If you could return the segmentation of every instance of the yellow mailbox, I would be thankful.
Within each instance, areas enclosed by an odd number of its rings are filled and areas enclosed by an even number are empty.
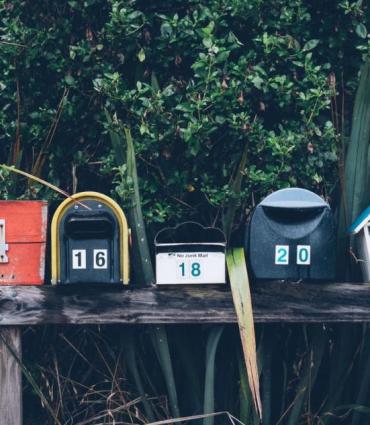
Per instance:
[[[110,283],[129,284],[129,231],[126,218],[122,210],[117,203],[106,195],[96,192],[82,192],[72,196],[60,204],[55,213],[52,220],[51,237],[52,284],[99,283],[103,284]]]

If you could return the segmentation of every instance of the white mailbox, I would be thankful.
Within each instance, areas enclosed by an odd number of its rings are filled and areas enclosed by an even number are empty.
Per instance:
[[[363,277],[364,281],[370,283],[370,205],[366,210],[362,212],[349,229],[349,233],[355,236],[356,246],[356,255],[360,263]]]
[[[158,285],[185,284],[226,284],[225,252],[226,248],[226,239],[224,234],[220,229],[214,228],[206,228],[199,224],[194,222],[185,222],[173,228],[167,228],[163,229],[157,234],[155,239],[156,257],[156,282]]]

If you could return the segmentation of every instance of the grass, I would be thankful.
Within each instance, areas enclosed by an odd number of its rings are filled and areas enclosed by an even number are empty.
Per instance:
[[[131,424],[147,424],[168,420],[173,423],[168,389],[164,374],[156,355],[149,327],[133,326],[123,333],[121,326],[93,327],[49,327],[27,328],[24,333],[24,366],[34,381],[29,382],[29,375],[24,375],[24,405],[25,425],[51,425],[59,422],[64,425]],[[264,424],[331,425],[365,425],[370,422],[369,390],[367,346],[368,325],[346,324],[333,326],[303,325],[258,325],[256,330],[262,401],[270,400],[264,407]],[[240,359],[241,347],[237,327],[227,324],[222,331],[213,326],[168,326],[167,335],[178,399],[180,418],[203,414],[204,392],[210,367],[214,370],[214,412],[221,412],[211,418],[216,425],[232,424],[226,412],[246,425],[258,424],[246,379],[246,372]],[[343,346],[340,332],[344,329],[350,336],[347,346]],[[211,417],[196,416],[190,423],[201,424]],[[215,353],[213,366],[207,362],[207,350]],[[332,367],[338,364],[338,354],[346,362],[339,370]],[[340,390],[339,396],[333,387],[333,381]],[[188,423],[190,419],[181,419],[181,423]],[[345,375],[335,376],[345,370]],[[184,363],[182,353],[188,360]],[[217,351],[213,350],[217,340]],[[273,350],[269,361],[269,350]],[[188,372],[193,367],[193,375]]]

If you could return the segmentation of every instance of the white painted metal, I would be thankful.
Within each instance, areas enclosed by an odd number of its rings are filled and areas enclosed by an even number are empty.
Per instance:
[[[7,252],[9,248],[7,243],[6,242],[6,224],[5,219],[0,219],[0,263],[8,263],[9,261],[7,254]]]
[[[358,251],[358,254],[362,272],[364,282],[370,283],[370,223],[363,227],[361,231],[356,235]]]
[[[222,284],[226,283],[225,253],[221,252],[169,252],[165,253],[156,253],[156,282],[158,285],[165,284]]]

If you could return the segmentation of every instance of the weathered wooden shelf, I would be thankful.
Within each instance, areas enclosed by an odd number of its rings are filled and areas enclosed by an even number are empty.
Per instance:
[[[0,286],[0,325],[85,324],[110,324],[211,323],[235,323],[236,319],[231,294],[228,288],[203,287],[139,288],[130,288],[103,286],[96,287],[87,286],[53,287],[46,285],[41,287],[29,286]],[[271,282],[255,283],[252,288],[252,295],[255,319],[256,323],[283,322],[370,322],[370,285],[341,283],[315,284],[302,284]]]
[[[22,425],[22,373],[21,366],[14,356],[22,359],[21,325],[63,324],[148,324],[175,323],[179,324],[192,323],[235,323],[236,319],[231,294],[227,288],[204,287],[142,288],[129,288],[105,286],[95,287],[87,286],[53,287],[45,285],[41,287],[29,286],[0,286],[0,399],[1,425]],[[272,282],[253,284],[252,295],[255,320],[260,323],[287,322],[370,322],[370,285],[333,283],[329,284],[299,284]]]

